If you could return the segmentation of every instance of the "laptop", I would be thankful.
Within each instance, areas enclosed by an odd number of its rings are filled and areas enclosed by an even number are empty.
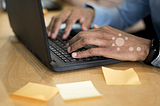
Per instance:
[[[75,59],[70,56],[72,55],[68,53],[66,49],[66,44],[72,36],[76,35],[79,32],[76,30],[72,30],[70,35],[68,39],[65,41],[62,40],[61,37],[63,33],[63,30],[60,31],[57,38],[53,40],[47,37],[46,28],[42,9],[41,0],[6,0],[7,11],[9,16],[10,24],[16,36],[41,62],[49,68],[54,71],[60,72],[63,71],[73,70],[98,66],[116,63],[121,61],[115,59],[107,58],[99,56],[88,57],[88,58]],[[91,46],[87,46],[77,50],[79,51],[88,49]]]

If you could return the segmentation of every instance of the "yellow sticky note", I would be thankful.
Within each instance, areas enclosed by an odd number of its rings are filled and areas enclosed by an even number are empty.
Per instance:
[[[115,70],[110,68],[102,67],[103,72],[107,85],[140,85],[141,83],[139,80],[138,76],[137,75],[133,69],[134,68],[130,68],[126,70]]]
[[[16,95],[25,97],[35,99],[44,101],[48,101],[49,100],[59,92],[59,89],[58,88],[45,85],[33,83],[29,82],[28,84],[18,90],[11,95]]]
[[[97,97],[102,96],[96,89],[92,83],[91,81],[85,81],[81,82],[70,83],[62,84],[58,84],[56,85],[58,89],[59,87],[60,91],[59,91],[61,96],[64,100],[68,100],[81,99],[86,98]]]

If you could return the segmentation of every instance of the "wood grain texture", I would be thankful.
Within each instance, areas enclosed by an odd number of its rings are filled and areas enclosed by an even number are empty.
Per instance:
[[[110,86],[106,85],[104,77],[102,73],[101,67],[96,67],[84,69],[68,71],[66,72],[54,72],[50,70],[46,67],[25,48],[17,39],[12,31],[9,24],[8,18],[6,12],[0,11],[0,106],[160,106],[160,68],[158,68],[143,64],[139,62],[124,62],[110,65],[106,65],[106,67],[116,69],[120,69],[124,70],[129,68],[133,68],[136,72],[138,74],[139,78],[143,85],[123,86]],[[9,95],[22,87],[29,82],[33,82],[47,85],[54,86],[57,84],[69,83],[74,82],[87,81],[91,80],[96,89],[103,95],[103,97],[86,99],[76,100],[66,102],[62,100],[60,94],[58,94],[48,102],[43,102],[24,98],[16,96],[11,96]],[[45,15],[45,19],[46,25],[48,25],[52,16],[58,14],[68,8],[69,6],[65,6],[62,11],[50,12]]]

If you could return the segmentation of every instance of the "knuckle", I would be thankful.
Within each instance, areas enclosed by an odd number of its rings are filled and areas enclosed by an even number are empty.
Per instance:
[[[78,52],[78,57],[84,57],[84,53],[82,52]]]
[[[108,30],[112,27],[108,26],[107,26],[100,27],[104,30]]]
[[[61,22],[61,19],[59,15],[55,20],[57,22]]]
[[[69,24],[73,24],[75,23],[71,20],[67,20],[66,24],[68,25]]]
[[[72,12],[73,15],[77,18],[81,16],[80,10],[78,9],[74,9]]]
[[[97,52],[92,48],[90,49],[88,49],[88,51],[90,55],[93,55]]]
[[[78,33],[78,37],[80,38],[84,37],[85,33],[86,32],[82,31]]]
[[[106,37],[106,33],[104,32],[100,32],[100,36],[101,34],[102,38],[105,38]]]
[[[83,43],[86,44],[90,41],[90,38],[86,36],[87,37],[83,37],[82,40]]]

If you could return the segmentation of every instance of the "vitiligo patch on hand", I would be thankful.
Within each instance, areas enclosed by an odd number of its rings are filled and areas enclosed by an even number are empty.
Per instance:
[[[124,39],[121,33],[118,34],[119,37],[118,38],[112,37],[112,40],[115,40],[115,43],[112,43],[112,46],[118,46],[117,49],[117,51],[120,51],[120,47],[124,45],[125,44],[125,40],[126,41],[130,38],[126,37]],[[128,47],[130,48],[127,50],[132,51],[135,49],[133,47]],[[141,47],[137,47],[136,49],[137,51],[141,51]]]

